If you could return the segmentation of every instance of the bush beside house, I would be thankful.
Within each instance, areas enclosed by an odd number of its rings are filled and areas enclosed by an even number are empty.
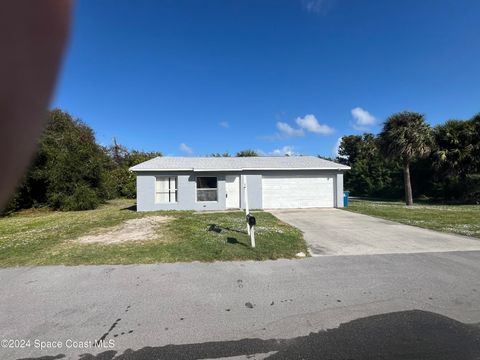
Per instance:
[[[21,209],[35,207],[47,207],[58,210],[84,210],[93,209],[106,200],[118,197],[135,197],[135,177],[127,170],[131,166],[157,156],[161,156],[161,153],[155,152],[130,151],[115,142],[111,147],[103,147],[97,144],[93,130],[82,121],[59,109],[55,109],[48,112],[47,124],[39,142],[38,150],[30,168],[4,211],[8,213]]]

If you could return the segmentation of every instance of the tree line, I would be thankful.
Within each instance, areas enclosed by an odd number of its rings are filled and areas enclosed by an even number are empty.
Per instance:
[[[47,113],[47,123],[38,145],[38,149],[29,169],[12,198],[3,211],[4,214],[31,207],[46,207],[57,210],[84,210],[93,209],[106,200],[121,197],[135,198],[136,192],[135,176],[128,169],[132,166],[157,156],[162,156],[161,152],[147,152],[135,150],[129,150],[115,141],[111,146],[103,146],[97,143],[92,129],[82,121],[59,109],[53,109]]]
[[[259,156],[257,152],[255,150],[249,149],[245,149],[247,150],[242,150],[237,152],[235,156],[236,157],[254,157]],[[223,152],[225,153],[213,153],[209,155],[212,157],[231,157],[231,155],[227,152]]]
[[[431,129],[421,113],[403,112],[391,116],[385,121],[382,133],[344,136],[340,144],[336,161],[352,167],[345,175],[345,189],[355,196],[361,196],[398,199],[405,195],[406,204],[413,204],[413,197],[425,197],[442,200],[480,203],[480,113],[469,120],[450,120]],[[82,121],[59,109],[53,109],[47,113],[47,123],[38,145],[38,150],[27,173],[2,214],[33,207],[46,207],[58,210],[84,210],[93,209],[107,200],[119,197],[136,198],[136,176],[128,170],[132,166],[158,156],[162,156],[161,152],[148,152],[128,149],[115,141],[110,146],[103,146],[97,143],[92,129]],[[246,149],[238,152],[235,156],[259,156],[254,150]],[[229,157],[230,153],[214,153],[209,156]]]
[[[136,179],[134,174],[129,171],[130,167],[158,156],[162,156],[162,152],[148,152],[136,150],[130,150],[113,139],[113,143],[108,146],[103,146],[97,143],[92,129],[81,120],[60,109],[54,109],[47,112],[47,121],[43,134],[39,140],[38,149],[29,169],[6,207],[0,213],[4,215],[23,209],[35,207],[46,207],[56,210],[86,210],[93,209],[107,200],[120,197],[136,198]],[[258,155],[252,150],[241,150],[235,156],[254,156]],[[231,156],[227,153],[221,154],[212,154],[209,156]]]
[[[404,197],[407,205],[412,205],[414,197],[466,203],[480,203],[480,113],[468,120],[449,120],[432,128],[426,123],[423,115],[415,112],[401,112],[391,116],[385,121],[382,132],[378,135],[370,134],[344,136],[339,147],[337,161],[352,168],[345,175],[345,189],[355,196],[360,196],[397,199]]]

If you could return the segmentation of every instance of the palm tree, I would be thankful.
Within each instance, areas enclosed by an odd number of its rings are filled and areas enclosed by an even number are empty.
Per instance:
[[[403,166],[405,194],[406,205],[413,205],[413,200],[410,176],[410,164],[417,159],[426,157],[430,154],[433,138],[430,126],[426,123],[423,115],[419,113],[405,111],[391,115],[385,122],[383,129],[379,136],[380,142],[380,148],[385,157],[392,160],[397,160],[401,162]]]

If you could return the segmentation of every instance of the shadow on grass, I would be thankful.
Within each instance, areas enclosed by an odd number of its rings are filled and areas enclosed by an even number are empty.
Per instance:
[[[129,211],[133,211],[136,212],[137,210],[137,206],[136,204],[128,207],[126,207],[121,209],[121,211],[125,211],[125,210]]]
[[[120,354],[113,350],[105,351],[99,354],[80,354],[80,360],[109,360],[188,359],[213,359],[244,356],[251,358],[258,354],[265,354],[265,359],[305,359],[354,360],[389,359],[455,360],[471,360],[480,358],[480,329],[475,325],[465,324],[436,313],[416,310],[377,315],[358,319],[342,324],[336,329],[324,330],[290,339],[269,339],[249,338],[231,341],[220,341],[186,344],[144,347],[137,350],[129,349]],[[63,353],[54,357],[44,356],[27,360],[48,360],[67,358]]]
[[[228,227],[222,226],[220,226],[216,224],[209,224],[208,227],[208,231],[217,232],[215,233],[220,233],[223,231],[235,232],[241,234],[247,234],[247,232],[246,231],[242,231]]]
[[[221,227],[216,224],[209,224],[208,227],[208,231],[211,231],[217,233],[221,233],[222,231],[237,232],[235,233],[247,234],[247,232],[244,232],[233,229],[226,227]],[[245,244],[239,241],[238,240],[237,238],[233,237],[227,237],[226,242],[227,244],[234,245],[240,245],[246,247],[250,247]]]
[[[239,245],[247,248],[251,248],[248,245],[238,241],[236,238],[231,237],[227,237],[226,243],[234,245]]]

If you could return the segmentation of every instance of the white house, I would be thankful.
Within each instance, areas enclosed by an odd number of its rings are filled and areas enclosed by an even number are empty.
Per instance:
[[[220,210],[244,208],[244,197],[243,186],[246,181],[248,192],[249,207],[253,209],[290,208],[343,207],[343,174],[350,167],[313,156],[291,156],[289,157],[158,157],[134,166],[129,169],[137,174],[137,211],[174,210]]]

